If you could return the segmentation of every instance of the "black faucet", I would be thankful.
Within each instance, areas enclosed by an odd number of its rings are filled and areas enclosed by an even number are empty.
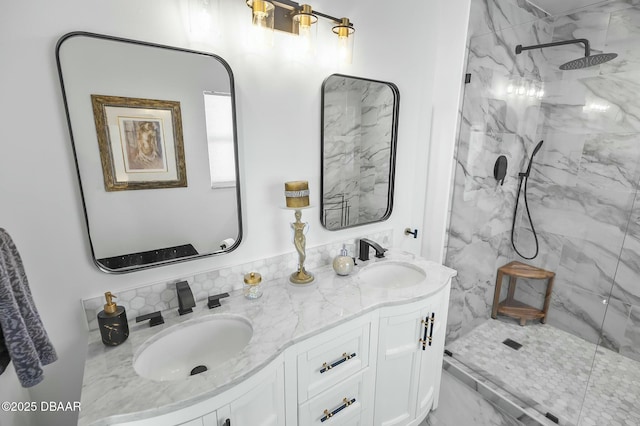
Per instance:
[[[186,281],[183,281],[176,283],[176,288],[179,306],[178,312],[181,316],[188,313],[192,313],[192,308],[195,307],[195,301],[191,289]]]
[[[376,252],[375,257],[380,258],[384,257],[384,252],[388,250],[385,249],[378,244],[371,240],[362,237],[359,241],[359,258],[361,261],[365,261],[369,260],[369,248],[373,248]]]

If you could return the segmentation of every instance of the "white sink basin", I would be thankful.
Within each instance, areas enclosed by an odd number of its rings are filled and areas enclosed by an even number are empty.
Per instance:
[[[244,349],[249,342],[253,334],[252,325],[246,320],[239,317],[207,316],[182,323],[169,328],[151,338],[143,344],[134,357],[133,364],[135,370],[140,376],[158,381],[167,381],[187,378],[197,371],[213,370],[219,365],[232,358]]]
[[[421,268],[408,262],[394,261],[390,260],[388,261],[382,261],[365,266],[358,272],[358,276],[363,285],[381,288],[400,288],[413,286],[423,281],[426,277],[426,272]]]

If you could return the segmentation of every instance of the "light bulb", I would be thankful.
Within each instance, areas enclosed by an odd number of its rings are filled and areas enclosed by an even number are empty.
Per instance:
[[[338,60],[342,63],[351,63],[351,57],[350,46],[348,37],[338,37]]]
[[[297,50],[300,56],[311,56],[315,54],[315,43],[317,31],[317,26],[313,26],[317,21],[317,17],[313,13],[312,7],[304,3],[301,8],[293,18],[294,26],[294,32],[297,32],[298,36],[297,45],[298,46]]]
[[[337,47],[337,54],[339,63],[346,64],[351,64],[353,52],[353,38],[354,29],[348,18],[342,18],[339,25],[333,26],[333,32],[338,36]]]
[[[298,32],[299,40],[299,45],[300,53],[304,55],[313,54],[314,46],[312,34],[312,26],[302,26],[302,24],[299,28],[299,34]]]
[[[249,48],[258,51],[263,48],[269,48],[273,46],[274,11],[275,7],[271,2],[264,0],[253,0],[246,3],[252,8],[252,25],[249,31]]]

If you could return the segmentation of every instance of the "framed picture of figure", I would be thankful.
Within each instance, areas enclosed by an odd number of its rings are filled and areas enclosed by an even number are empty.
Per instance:
[[[91,97],[105,187],[106,191],[186,187],[187,185],[180,103],[176,101],[133,98],[92,94]]]

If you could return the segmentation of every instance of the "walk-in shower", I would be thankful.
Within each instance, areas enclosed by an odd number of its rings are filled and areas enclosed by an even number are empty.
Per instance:
[[[616,58],[618,55],[615,53],[604,53],[591,55],[590,42],[586,39],[575,39],[573,40],[568,40],[548,43],[528,46],[517,45],[515,49],[516,56],[517,55],[523,52],[521,51],[536,49],[541,49],[549,47],[553,47],[571,44],[575,44],[580,43],[584,45],[585,52],[584,57],[572,60],[563,64],[558,67],[562,70],[574,70],[581,69],[602,64]]]
[[[528,3],[515,0],[472,1],[466,72],[470,77],[464,87],[445,264],[459,272],[452,282],[445,359],[457,363],[507,399],[548,423],[555,419],[565,426],[640,425],[640,202],[640,120],[636,120],[640,102],[640,60],[640,3],[620,1],[603,2],[555,16],[543,16],[528,8]],[[498,268],[515,260],[556,273],[546,324],[530,320],[523,326],[509,316],[490,317]],[[545,281],[519,277],[514,299],[535,308],[544,306]],[[494,160],[503,155],[508,162],[505,178],[496,185]],[[502,300],[508,291],[504,282]],[[517,82],[518,90],[509,90]]]

